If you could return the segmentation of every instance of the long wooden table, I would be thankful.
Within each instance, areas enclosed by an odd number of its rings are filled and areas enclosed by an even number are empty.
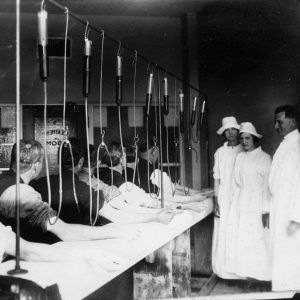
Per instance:
[[[153,222],[151,223],[146,223],[118,225],[129,230],[133,228],[137,228],[141,231],[141,235],[139,239],[130,241],[121,239],[112,239],[82,242],[65,242],[63,246],[67,249],[77,249],[77,251],[89,251],[92,261],[69,262],[61,263],[31,262],[22,262],[21,267],[27,269],[29,272],[23,275],[18,275],[18,277],[30,280],[44,288],[57,283],[62,299],[81,299],[89,295],[119,275],[123,272],[136,264],[148,255],[159,249],[185,232],[212,212],[213,208],[212,200],[210,198],[204,201],[207,205],[201,212],[197,212],[190,210],[185,210],[180,214],[175,216],[171,222],[167,225]],[[101,262],[106,255],[111,259],[121,260],[117,270],[107,270],[101,266]],[[8,261],[0,265],[0,275],[7,275],[7,271],[14,268],[15,261]],[[135,292],[135,297],[139,297]],[[98,256],[99,262],[96,261]],[[111,226],[109,224],[104,226]]]

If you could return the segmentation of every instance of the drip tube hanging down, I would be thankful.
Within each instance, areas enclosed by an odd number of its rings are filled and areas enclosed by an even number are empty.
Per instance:
[[[133,111],[134,125],[134,144],[133,146],[135,150],[134,170],[133,175],[132,182],[135,183],[135,177],[137,173],[138,184],[140,188],[140,182],[139,173],[137,169],[138,155],[138,146],[139,138],[137,133],[136,124],[136,83],[137,63],[137,51],[135,51],[135,53],[132,65],[133,65],[134,72],[133,73],[133,107],[134,113]]]
[[[51,194],[51,190],[49,170],[49,166],[47,152],[47,107],[48,103],[47,98],[47,82],[49,75],[49,63],[47,50],[48,40],[48,26],[47,28],[48,14],[46,10],[45,11],[45,6],[43,2],[41,4],[41,11],[37,13],[38,19],[38,43],[40,70],[40,77],[43,82],[44,100],[44,111],[43,115],[44,127],[44,155],[46,175],[48,195],[48,199],[49,209],[48,216],[49,222],[51,225],[50,216],[50,211],[52,199]],[[57,215],[55,222],[57,221],[58,217]]]
[[[164,208],[164,195],[163,176],[163,167],[162,150],[162,120],[161,106],[161,102],[160,83],[160,73],[159,69],[157,69],[157,73],[158,91],[158,98],[159,118],[159,140],[160,144],[159,149],[159,153],[160,171],[160,186],[161,204],[161,208]],[[165,88],[167,88],[167,83],[165,80]],[[165,93],[167,93],[167,90],[165,90]]]
[[[83,68],[83,90],[82,90],[84,98],[85,108],[85,116],[86,138],[86,146],[88,166],[89,188],[89,198],[90,210],[89,215],[90,221],[90,225],[94,226],[98,219],[99,213],[98,215],[100,205],[99,204],[99,189],[97,190],[96,211],[96,215],[93,220],[92,212],[93,210],[93,200],[92,181],[91,183],[92,177],[91,170],[90,145],[89,139],[88,106],[88,98],[90,93],[91,85],[91,70],[92,48],[92,41],[88,39],[89,27],[89,22],[86,23],[86,28],[84,36],[84,45]]]
[[[168,81],[167,77],[164,77],[164,111],[163,109],[164,115],[164,122],[166,117],[169,113],[169,100],[168,85]],[[167,168],[169,178],[171,178],[170,166],[169,153],[169,130],[167,125],[166,128],[166,150]],[[171,181],[170,180],[172,192],[172,197],[174,196],[175,192],[175,190],[173,186]]]
[[[148,188],[149,194],[152,198],[153,197],[150,186],[150,179],[149,152],[149,119],[151,108],[151,104],[153,95],[154,85],[154,81],[153,72],[152,72],[150,73],[149,73],[147,90],[146,97],[146,115],[145,113],[146,121],[146,133],[147,153],[147,174]],[[156,147],[157,141],[157,137],[154,137],[153,140],[154,144],[153,148],[156,148],[156,152],[157,150],[157,145]]]
[[[109,151],[104,139],[105,135],[105,130],[103,130],[102,123],[102,100],[103,78],[103,64],[104,48],[105,34],[103,30],[101,32],[101,44],[100,63],[100,67],[99,88],[99,113],[100,135],[100,139],[101,141],[98,146],[97,151],[96,159],[97,163],[96,167],[97,183],[97,203],[99,203],[100,191],[99,170],[100,154],[100,150],[103,149],[108,153],[110,161],[111,166],[112,164],[112,159]],[[113,175],[111,172],[111,180],[112,184],[110,190],[108,201],[108,203],[111,199],[113,182]]]
[[[59,151],[59,157],[58,161],[59,167],[59,201],[58,212],[54,222],[49,221],[50,224],[55,224],[59,218],[61,211],[62,204],[63,200],[62,174],[62,154],[63,148],[69,148],[71,158],[72,166],[72,177],[73,191],[74,199],[78,212],[80,213],[79,203],[78,202],[75,183],[74,160],[72,146],[69,140],[69,130],[67,125],[66,127],[66,87],[67,65],[66,66],[67,58],[67,38],[68,34],[69,14],[67,7],[65,11],[66,15],[66,24],[64,42],[64,57],[63,90],[63,130],[64,138],[60,146]],[[49,207],[51,207],[51,194],[49,194]]]
[[[121,110],[121,106],[123,98],[123,81],[122,68],[121,43],[119,40],[119,47],[117,53],[116,74],[116,104],[118,108],[118,115],[119,131],[122,156],[123,161],[126,155],[124,148],[122,133],[122,127]],[[125,178],[125,182],[127,191],[131,191],[132,190],[132,186],[130,190],[129,190],[128,186],[126,165],[124,169]],[[113,169],[111,169],[111,175],[113,179]],[[113,186],[113,181],[112,184]]]

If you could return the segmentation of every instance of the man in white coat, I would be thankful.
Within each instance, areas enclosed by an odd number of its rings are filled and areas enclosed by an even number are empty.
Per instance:
[[[300,191],[300,135],[297,126],[297,111],[295,107],[288,105],[279,107],[275,109],[275,129],[280,137],[284,137],[274,155],[269,178],[269,185],[271,194],[270,217],[270,225],[272,253],[272,290],[277,291],[296,290],[300,290]]]

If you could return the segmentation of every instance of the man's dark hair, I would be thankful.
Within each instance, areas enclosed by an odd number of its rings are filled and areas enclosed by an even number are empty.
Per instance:
[[[38,141],[32,140],[22,140],[24,139],[20,140],[20,169],[21,173],[22,173],[29,170],[32,165],[33,164],[38,161],[41,162],[43,157],[43,150],[42,146]],[[11,153],[10,169],[14,170],[16,169],[16,144],[14,144]]]
[[[149,138],[148,144],[148,148],[147,147],[147,142],[145,141],[140,142],[138,148],[139,152],[142,153],[146,153],[148,150],[149,149],[153,148],[154,146],[154,144],[152,140],[150,139]]]
[[[102,160],[103,163],[110,167],[112,167],[116,166],[120,163],[123,152],[120,143],[116,141],[112,141],[108,148],[108,152],[106,151],[104,152]]]
[[[108,146],[109,151],[118,150],[122,152],[121,143],[118,141],[112,141],[109,146],[109,148]]]
[[[136,148],[132,146],[127,146],[126,148],[125,146],[126,158],[126,162],[130,163],[134,163],[136,159]]]
[[[90,159],[90,163],[92,168],[96,166],[97,164],[97,149],[93,146],[95,145],[89,144]],[[83,167],[88,167],[88,158],[87,147],[85,146],[83,154],[84,160]],[[100,157],[101,152],[99,152],[99,159],[101,159],[101,155]]]
[[[275,115],[282,112],[285,112],[285,117],[287,118],[291,118],[297,120],[298,120],[299,116],[299,113],[296,107],[297,106],[289,105],[285,105],[277,107],[276,107],[275,111]]]
[[[76,167],[78,165],[79,161],[83,156],[83,150],[81,145],[78,139],[74,138],[69,138],[69,141],[71,145],[74,162],[74,167]],[[68,169],[72,168],[72,157],[70,149],[70,146],[65,143],[64,144],[62,150],[62,167]]]

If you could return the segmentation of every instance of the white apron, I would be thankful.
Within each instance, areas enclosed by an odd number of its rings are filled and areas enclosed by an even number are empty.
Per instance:
[[[214,224],[213,240],[212,251],[212,266],[213,272],[222,278],[227,279],[234,279],[239,278],[233,274],[228,273],[225,269],[226,259],[225,253],[226,245],[226,237],[225,237],[228,215],[229,210],[231,202],[232,194],[231,190],[232,186],[233,173],[234,165],[237,154],[243,150],[240,144],[234,147],[228,146],[227,141],[224,145],[217,150],[214,156],[214,160],[215,162],[213,172],[214,170],[214,178],[220,180],[220,183],[218,193],[218,201],[220,213],[220,218],[215,217]]]

